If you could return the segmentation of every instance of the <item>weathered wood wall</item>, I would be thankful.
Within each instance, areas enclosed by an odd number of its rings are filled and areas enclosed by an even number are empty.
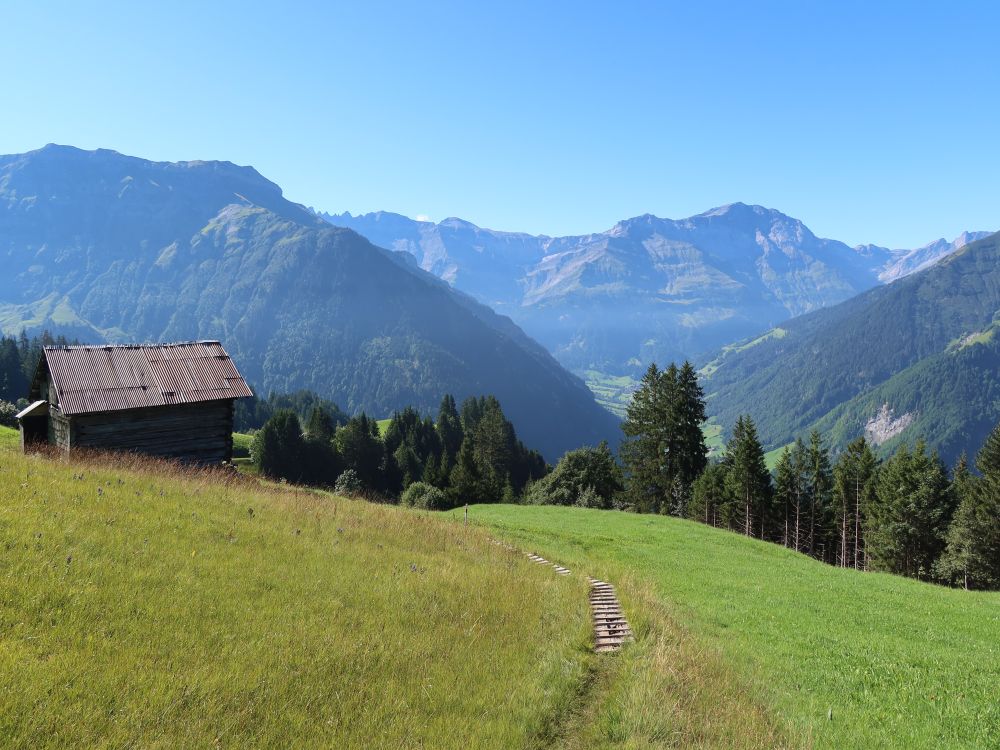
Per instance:
[[[50,408],[49,412],[48,431],[48,442],[64,450],[68,451],[70,447],[70,442],[71,428],[70,419],[54,409]]]
[[[71,448],[88,448],[139,452],[151,455],[209,464],[232,460],[233,401],[225,400],[78,415],[69,418],[70,426],[69,444]]]

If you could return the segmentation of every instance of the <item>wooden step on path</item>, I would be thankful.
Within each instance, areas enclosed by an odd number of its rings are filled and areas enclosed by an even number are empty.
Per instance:
[[[568,575],[572,572],[564,567],[549,561],[534,553],[527,553],[527,557],[533,562],[538,564],[551,565],[559,575]],[[511,551],[518,551],[513,545],[494,539],[490,539],[493,543]]]
[[[625,641],[632,639],[632,633],[629,625],[621,610],[614,588],[611,584],[589,577],[590,588],[589,601],[591,606],[595,637],[594,649],[596,653],[607,653],[619,650]],[[559,575],[569,575],[571,571],[536,554],[529,552],[526,557],[536,564],[552,566]],[[490,539],[493,543],[510,551],[519,552],[514,546],[500,540]]]
[[[602,653],[617,651],[625,641],[632,639],[630,627],[621,610],[614,588],[611,584],[589,577],[591,589],[589,597],[592,611],[595,635],[595,652]]]

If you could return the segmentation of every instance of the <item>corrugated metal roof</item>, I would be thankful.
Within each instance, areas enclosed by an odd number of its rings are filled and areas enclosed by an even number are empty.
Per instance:
[[[204,341],[173,344],[45,347],[44,354],[58,394],[60,410],[65,414],[79,414],[185,403],[193,403],[253,396],[252,392],[219,342]]]

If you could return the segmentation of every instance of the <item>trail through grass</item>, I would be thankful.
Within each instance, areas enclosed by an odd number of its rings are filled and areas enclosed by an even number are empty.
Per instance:
[[[557,736],[590,667],[588,616],[584,581],[554,574],[488,542],[484,532],[440,517],[292,490],[266,489],[240,477],[226,482],[217,474],[179,471],[136,459],[85,461],[21,455],[9,447],[0,450],[0,739],[4,747],[257,747],[530,748],[545,745]]]
[[[670,669],[683,675],[694,651],[729,675],[715,686],[724,690],[742,684],[750,701],[776,717],[792,745],[828,748],[963,748],[1000,746],[1000,594],[952,590],[897,577],[833,568],[783,548],[679,519],[572,508],[517,506],[473,506],[469,518],[491,526],[506,539],[578,569],[615,582],[628,617],[637,625],[638,649],[650,648],[642,627],[688,638],[688,643],[668,643],[676,652]],[[611,698],[591,726],[606,743],[613,744],[614,729],[622,720],[637,728],[672,698],[654,695]],[[655,683],[663,677],[654,660],[633,663],[630,682]],[[709,683],[695,684],[709,703],[717,699]],[[615,680],[613,690],[628,691],[627,681]]]

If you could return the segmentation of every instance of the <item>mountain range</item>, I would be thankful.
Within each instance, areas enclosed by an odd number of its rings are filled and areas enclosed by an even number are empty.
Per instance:
[[[412,255],[419,266],[508,316],[549,349],[563,365],[581,374],[636,375],[651,361],[664,362],[698,355],[765,331],[788,318],[836,304],[872,287],[901,278],[988,234],[968,231],[953,241],[938,240],[918,249],[892,249],[871,245],[852,247],[838,241],[816,237],[802,222],[773,209],[735,202],[680,221],[645,215],[622,221],[603,233],[561,237],[537,236],[484,229],[454,217],[435,224],[385,212],[363,214],[319,214],[332,224],[352,228],[380,246]]]
[[[924,439],[950,463],[965,451],[971,458],[1000,416],[1000,233],[966,245],[931,266],[881,287],[876,287],[838,305],[789,320],[755,339],[730,346],[701,366],[712,420],[724,428],[745,412],[754,417],[762,440],[771,448],[779,447],[817,428],[836,450],[863,434],[885,454],[901,443]]]
[[[106,150],[90,151],[51,145],[34,152],[0,157],[0,328],[7,333],[48,328],[89,342],[221,339],[247,379],[265,391],[314,390],[349,411],[383,416],[408,404],[431,412],[447,391],[457,398],[488,393],[497,395],[524,442],[553,460],[567,449],[617,437],[617,420],[596,403],[583,382],[560,366],[547,351],[506,318],[417,267],[411,257],[381,249],[349,229],[335,228],[303,207],[285,200],[279,187],[250,168],[217,161],[153,162]]]
[[[906,251],[818,238],[800,222],[772,209],[734,203],[679,222],[647,215],[621,222],[601,234],[556,238],[485,230],[455,218],[433,224],[386,213],[326,216],[284,199],[281,189],[251,168],[224,162],[153,162],[108,151],[48,146],[35,152],[0,157],[0,328],[7,333],[48,329],[90,342],[221,339],[249,381],[266,391],[314,390],[349,411],[383,416],[408,404],[432,412],[442,395],[496,394],[525,442],[552,460],[571,447],[619,438],[616,420],[566,367],[619,382],[626,397],[633,374],[651,361],[697,357],[715,430],[726,430],[740,413],[751,412],[768,447],[780,447],[812,428],[820,429],[836,448],[863,433],[884,450],[923,435],[949,460],[975,448],[1000,415],[1000,270],[998,236],[975,231]]]

